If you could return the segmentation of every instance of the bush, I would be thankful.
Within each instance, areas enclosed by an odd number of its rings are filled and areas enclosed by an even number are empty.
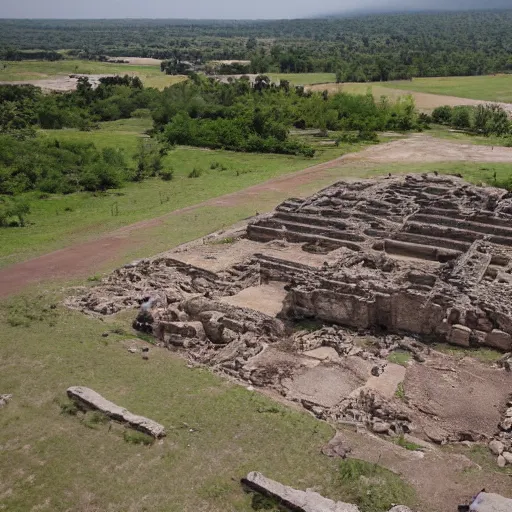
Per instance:
[[[154,444],[154,438],[145,433],[130,429],[124,430],[123,437],[127,443],[141,445],[146,445],[146,446]]]
[[[202,175],[203,171],[201,169],[197,168],[194,167],[194,168],[188,175],[189,178],[198,178]]]
[[[453,108],[451,118],[451,125],[459,129],[470,129],[472,125],[472,121],[471,116],[472,108],[463,106],[457,106]]]
[[[172,180],[174,176],[174,172],[172,168],[167,168],[169,169],[162,169],[159,173],[160,178],[164,181],[170,181]]]
[[[26,224],[26,217],[30,212],[30,207],[28,203],[21,199],[0,198],[0,227],[18,226],[23,228]]]
[[[121,151],[113,148],[106,148],[100,151],[91,143],[66,142],[57,140],[30,139],[18,140],[11,136],[0,136],[0,194],[14,195],[31,190],[39,190],[45,193],[69,193],[82,190],[94,191],[120,187],[126,177],[127,166],[125,158]],[[26,207],[20,207],[14,216],[23,216],[27,214]],[[21,225],[24,219],[19,218]]]
[[[93,411],[87,413],[82,419],[82,423],[87,427],[92,429],[96,429],[110,421],[110,418],[105,414],[100,411]]]
[[[448,106],[441,106],[434,109],[432,113],[432,118],[435,123],[448,125],[451,121],[452,115],[452,107]]]
[[[59,403],[59,406],[61,410],[61,414],[76,416],[80,410],[75,402],[71,400],[67,400]]]

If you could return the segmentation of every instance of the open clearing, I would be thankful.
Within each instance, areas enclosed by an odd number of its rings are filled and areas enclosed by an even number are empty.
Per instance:
[[[496,100],[491,100],[477,99],[483,95],[472,96],[470,91],[467,96],[458,96],[446,95],[441,92],[437,92],[436,87],[430,87],[427,82],[425,86],[407,88],[406,85],[414,84],[416,80],[432,80],[430,79],[416,79],[411,82],[404,82],[401,88],[394,88],[395,84],[402,85],[402,83],[398,82],[378,83],[359,83],[329,84],[314,85],[310,88],[315,91],[320,91],[327,90],[332,93],[341,92],[361,94],[365,94],[370,91],[377,100],[384,96],[392,100],[396,100],[407,95],[411,95],[414,99],[416,107],[421,111],[426,112],[430,112],[437,107],[447,105],[451,106],[488,104],[491,101],[496,102],[506,110],[512,114],[512,104]],[[452,90],[453,94],[457,94],[460,92],[455,86]],[[508,101],[512,101],[508,96],[504,96]]]
[[[512,102],[512,75],[499,74],[488,76],[456,77],[415,78],[410,81],[395,81],[384,84],[386,88],[393,88],[412,91],[467,98],[487,101],[510,103]]]
[[[187,78],[186,77],[166,75],[160,71],[160,63],[151,65],[145,64],[119,64],[102,62],[78,60],[64,60],[53,62],[29,61],[4,63],[0,71],[0,82],[14,83],[29,83],[46,89],[63,90],[72,90],[73,84],[68,75],[123,75],[138,76],[143,82],[146,87],[164,88]]]

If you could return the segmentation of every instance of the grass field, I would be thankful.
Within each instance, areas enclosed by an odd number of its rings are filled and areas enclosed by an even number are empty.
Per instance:
[[[512,75],[494,75],[492,76],[459,77],[415,78],[411,81],[395,81],[381,84],[382,86],[391,88],[437,94],[454,96],[473,99],[503,102],[512,102]]]
[[[0,65],[0,81],[33,80],[38,80],[52,78],[59,75],[80,74],[106,74],[135,75],[140,77],[146,87],[155,87],[161,89],[183,80],[186,77],[164,75],[158,66],[119,64],[90,61],[80,60],[63,60],[54,62],[38,61],[6,62]]]
[[[228,193],[236,191],[280,175],[296,171],[356,150],[363,146],[342,144],[337,148],[333,146],[320,146],[317,155],[311,159],[296,156],[253,154],[205,150],[196,148],[180,147],[170,152],[164,160],[164,167],[174,169],[174,179],[168,183],[158,179],[149,179],[142,183],[128,183],[124,188],[106,193],[80,193],[68,195],[53,195],[44,200],[38,199],[39,193],[32,193],[25,196],[30,200],[32,213],[29,217],[30,225],[24,228],[7,228],[2,231],[2,243],[0,247],[0,267],[80,241],[137,221],[154,217]],[[71,141],[91,141],[99,147],[111,146],[123,149],[129,158],[136,152],[138,138],[151,124],[150,119],[131,119],[103,123],[100,130],[88,132],[73,130],[41,131],[39,136]],[[195,168],[201,171],[200,178],[188,178],[189,173]],[[219,164],[226,170],[212,169],[214,164]],[[113,206],[119,212],[112,216]],[[255,206],[250,214],[257,212]]]
[[[491,146],[500,146],[509,145],[512,140],[503,137],[478,135],[450,129],[444,126],[436,125],[432,125],[431,129],[427,133],[433,137],[446,139],[452,142],[457,142],[463,144],[471,144]]]
[[[334,73],[300,73],[296,74],[276,73],[270,73],[269,75],[272,80],[276,82],[280,80],[287,80],[296,86],[301,85],[312,85],[317,84],[330,83],[335,82],[336,77]]]

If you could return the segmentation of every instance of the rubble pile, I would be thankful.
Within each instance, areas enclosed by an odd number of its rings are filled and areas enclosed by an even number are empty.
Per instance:
[[[498,457],[497,460],[498,466],[503,467],[507,465],[512,465],[512,393],[507,402],[507,407],[504,412],[501,420],[498,426],[499,430],[489,444],[489,447],[492,453]]]
[[[323,408],[317,405],[311,404],[305,401],[303,405],[321,419],[332,421],[336,424],[345,424],[359,426],[363,426],[376,433],[394,436],[398,436],[403,435],[411,431],[410,425],[411,421],[408,413],[405,407],[400,407],[397,402],[393,403],[380,396],[376,392],[368,390],[362,390],[357,396],[352,396],[344,399],[333,407],[329,408]]]
[[[252,284],[251,276],[247,276],[242,272],[238,271],[236,266],[228,272],[229,281],[224,281],[225,276],[212,273],[204,269],[189,265],[171,257],[158,257],[153,259],[145,259],[128,264],[116,270],[103,279],[97,286],[87,290],[82,294],[71,298],[66,302],[69,307],[88,313],[107,315],[114,314],[122,310],[136,308],[144,305],[145,309],[171,306],[179,303],[188,297],[199,294],[217,297],[235,294],[241,289]],[[253,281],[255,273],[252,272]]]

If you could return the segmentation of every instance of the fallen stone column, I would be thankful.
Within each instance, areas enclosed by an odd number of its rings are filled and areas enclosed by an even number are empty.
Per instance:
[[[160,438],[166,435],[164,426],[154,421],[144,417],[136,415],[117,405],[107,400],[99,394],[89,388],[80,386],[75,386],[68,388],[67,393],[70,399],[82,407],[89,409],[99,410],[114,420],[127,424],[131,427],[147,434],[155,438]]]
[[[335,502],[311,490],[300,491],[267,478],[260,473],[256,472],[251,472],[242,480],[242,484],[250,490],[257,492],[271,498],[278,500],[281,506],[294,512],[360,512],[357,505],[340,502]],[[401,508],[402,512],[411,512],[406,508]]]

